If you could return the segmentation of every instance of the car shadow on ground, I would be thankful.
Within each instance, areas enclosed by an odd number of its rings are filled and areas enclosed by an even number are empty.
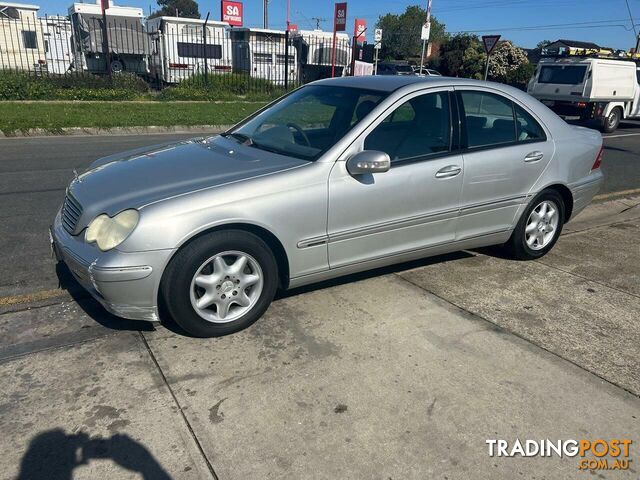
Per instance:
[[[67,290],[74,300],[88,316],[104,327],[115,330],[142,331],[155,331],[154,322],[128,320],[117,317],[109,313],[83,289],[63,263],[57,263],[56,270],[61,288]],[[329,280],[285,291],[278,291],[274,300],[279,300],[315,291],[385,275],[422,267],[434,264],[460,260],[474,256],[474,254],[467,251],[458,251],[447,254],[435,256],[397,264],[344,276]],[[168,312],[165,304],[160,297],[159,304],[160,324],[175,334],[183,336],[191,336],[172,320]]]
[[[32,438],[27,449],[20,462],[20,472],[16,480],[71,480],[75,469],[81,466],[86,465],[93,459],[108,459],[126,471],[130,475],[137,472],[143,479],[165,480],[172,479],[146,447],[126,434],[116,434],[107,438],[97,436],[93,437],[82,431],[75,433],[68,434],[60,428],[43,431]]]
[[[155,328],[152,322],[129,320],[118,317],[110,313],[82,287],[73,276],[66,265],[59,261],[56,265],[56,274],[58,278],[59,288],[67,291],[75,302],[84,312],[87,315],[103,327],[114,330],[137,331],[154,331]]]

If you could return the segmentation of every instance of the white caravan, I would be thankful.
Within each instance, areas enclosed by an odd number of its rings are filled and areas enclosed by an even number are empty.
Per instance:
[[[148,58],[150,50],[150,41],[142,23],[144,15],[142,8],[116,6],[110,1],[110,7],[105,11],[107,20],[107,33],[111,72],[118,73],[125,71],[144,75],[148,74]],[[104,53],[103,40],[102,15],[100,0],[94,3],[74,3],[69,9],[73,33],[74,68],[79,71],[84,70],[94,73],[107,73],[107,63]]]
[[[300,30],[292,33],[294,44],[297,50],[301,80],[305,83],[319,79],[331,77],[333,54],[333,33],[320,30]],[[342,76],[346,74],[346,69],[350,64],[352,50],[348,34],[339,31],[336,35],[335,70],[335,76]]]
[[[152,39],[150,72],[151,76],[165,83],[177,83],[196,74],[207,72],[218,74],[223,73],[230,73],[232,69],[232,50],[228,23],[217,21],[208,21],[205,29],[205,20],[165,16],[146,20],[147,31]]]
[[[62,74],[66,73],[71,68],[73,57],[72,46],[72,30],[71,23],[68,17],[58,16],[49,16],[39,19],[40,21],[43,34],[47,65],[49,73]]]
[[[41,72],[46,72],[47,66],[44,41],[41,26],[37,18],[37,12],[40,7],[35,5],[12,3],[0,1],[0,70],[5,69]]]
[[[602,58],[577,57],[573,58],[542,59],[538,65],[535,73],[529,83],[527,91],[560,115],[569,116],[578,116],[583,120],[596,120],[603,131],[612,132],[617,128],[621,120],[627,118],[640,118],[640,71],[637,64],[633,61]]]
[[[289,44],[287,60],[284,31],[253,28],[232,28],[231,33],[234,48],[233,55],[233,71],[240,73],[249,73],[251,77],[266,79],[277,85],[285,85],[285,74],[290,85],[297,83],[297,70],[296,51],[293,45]]]

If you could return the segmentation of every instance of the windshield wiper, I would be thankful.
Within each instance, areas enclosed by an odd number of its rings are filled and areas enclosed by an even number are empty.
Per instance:
[[[225,132],[220,135],[226,138],[230,137],[238,141],[238,143],[246,145],[253,145],[254,143],[250,136],[244,134],[233,132],[234,133],[229,133]]]

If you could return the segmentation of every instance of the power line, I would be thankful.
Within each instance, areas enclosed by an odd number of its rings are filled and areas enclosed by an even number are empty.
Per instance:
[[[629,4],[628,0],[625,0],[626,5],[629,15],[629,16],[634,33],[634,35],[637,39],[637,31],[635,27],[633,18],[631,10]]]

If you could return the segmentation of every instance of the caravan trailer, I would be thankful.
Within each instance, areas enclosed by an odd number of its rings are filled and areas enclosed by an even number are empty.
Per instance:
[[[144,75],[148,74],[148,56],[150,51],[149,38],[142,23],[143,12],[141,8],[115,6],[110,1],[110,7],[106,10],[107,26],[107,37],[109,45],[109,56],[111,73],[118,73],[125,71]],[[83,70],[93,73],[107,73],[107,60],[104,54],[102,16],[100,0],[96,0],[96,4],[82,3],[74,3],[69,9],[73,32],[74,68],[79,71]]]
[[[71,23],[68,17],[58,16],[49,16],[39,19],[43,33],[48,73],[63,74],[70,70],[73,58],[71,45],[72,39],[72,32]]]
[[[333,54],[333,33],[320,30],[300,30],[292,33],[293,41],[297,51],[300,68],[300,76],[303,83],[331,77]],[[340,32],[336,34],[335,76],[343,76],[351,60],[351,48],[348,34]]]
[[[40,23],[37,19],[37,12],[40,7],[36,5],[19,4],[0,1],[0,70],[4,69],[45,72],[47,68],[45,49],[45,44]]]
[[[234,28],[230,31],[233,44],[233,71],[240,73],[247,73],[252,77],[266,79],[277,85],[285,85],[285,74],[290,85],[297,81],[297,69],[296,52],[294,46],[290,45],[288,51],[288,62],[286,56],[285,31],[254,28]]]
[[[150,72],[151,76],[165,83],[177,83],[193,75],[206,72],[217,73],[230,73],[232,68],[232,48],[229,33],[229,23],[217,21],[208,21],[206,27],[206,44],[205,40],[205,20],[176,17],[167,17],[163,16],[147,20],[146,26],[152,40],[150,66]]]

